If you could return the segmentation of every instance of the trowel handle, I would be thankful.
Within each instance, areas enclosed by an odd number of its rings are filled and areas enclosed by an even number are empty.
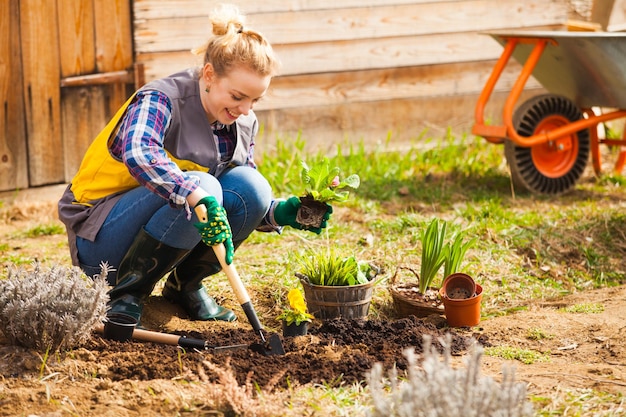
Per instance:
[[[242,304],[250,302],[250,298],[246,289],[243,284],[239,275],[233,264],[228,265],[225,261],[226,251],[223,243],[213,246],[213,249],[220,264],[227,277],[239,303]]]
[[[248,292],[244,286],[238,273],[233,264],[227,264],[225,260],[226,258],[226,250],[222,242],[212,247],[223,270],[227,276],[232,289],[245,314],[254,331],[260,335],[265,343],[265,338],[262,332],[263,328],[251,302]],[[197,205],[194,210],[200,221],[207,222],[207,216],[206,207],[203,205]]]
[[[263,328],[251,302],[248,292],[244,286],[238,273],[233,264],[227,264],[225,260],[226,251],[224,245],[221,243],[212,247],[223,270],[227,276],[234,293],[254,331],[261,335],[262,339],[265,339],[262,332]]]

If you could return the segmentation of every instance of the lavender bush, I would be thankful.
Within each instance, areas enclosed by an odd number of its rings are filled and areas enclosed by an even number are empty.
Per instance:
[[[54,351],[76,347],[90,338],[95,326],[103,320],[106,313],[108,297],[108,288],[105,278],[110,269],[106,264],[102,265],[101,273],[92,280],[85,276],[79,268],[56,266],[49,269],[43,269],[35,262],[33,271],[28,271],[23,268],[9,267],[7,277],[0,280],[0,330],[11,343],[43,351]]]
[[[533,415],[532,405],[526,400],[526,386],[522,383],[515,383],[514,369],[504,368],[500,384],[490,377],[483,377],[480,373],[480,362],[483,351],[480,345],[474,344],[470,353],[465,359],[465,369],[453,369],[450,364],[451,355],[450,350],[451,336],[441,341],[445,349],[442,362],[439,358],[439,354],[432,345],[430,336],[424,334],[424,357],[420,368],[417,363],[416,355],[414,349],[407,349],[404,353],[408,361],[408,376],[405,381],[399,382],[396,368],[389,371],[389,377],[385,380],[381,364],[375,364],[368,376],[369,385],[373,406],[368,416],[375,417],[497,417],[501,416],[514,417],[524,417]]]

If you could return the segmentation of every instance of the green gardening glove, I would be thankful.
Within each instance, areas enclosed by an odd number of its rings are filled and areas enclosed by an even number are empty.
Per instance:
[[[297,215],[301,205],[300,197],[293,196],[286,200],[277,202],[274,209],[274,221],[281,226],[290,226],[296,229],[310,231],[319,235],[323,229],[327,227],[327,223],[333,210],[331,205],[326,204],[327,210],[319,227],[306,226],[301,224],[297,221]]]
[[[227,214],[225,210],[217,201],[214,196],[208,196],[201,199],[195,206],[204,205],[207,212],[207,217],[206,222],[201,221],[193,224],[198,230],[204,243],[208,246],[214,246],[223,243],[225,248],[225,260],[228,265],[232,264],[234,256],[234,248],[232,240],[232,232],[227,218]]]

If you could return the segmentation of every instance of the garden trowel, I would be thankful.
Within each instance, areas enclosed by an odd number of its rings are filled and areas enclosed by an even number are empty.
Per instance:
[[[247,344],[237,344],[221,346],[212,345],[206,340],[191,338],[174,334],[158,332],[136,328],[132,330],[132,339],[137,340],[161,344],[174,345],[189,349],[210,350],[215,352],[250,348],[251,350],[256,348]],[[105,325],[100,324],[96,326],[95,331],[106,336]]]
[[[283,345],[279,335],[274,333],[266,339],[263,328],[252,304],[247,291],[243,284],[239,275],[233,264],[227,264],[225,260],[226,251],[224,245],[221,243],[212,247],[223,270],[227,276],[234,293],[255,333],[259,335],[261,342],[253,344],[250,349],[265,355],[284,355],[285,353]],[[207,218],[206,206],[202,205],[198,205],[195,209],[196,214],[201,221],[206,222]]]

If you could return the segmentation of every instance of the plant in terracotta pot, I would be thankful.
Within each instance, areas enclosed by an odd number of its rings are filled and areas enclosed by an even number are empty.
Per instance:
[[[300,176],[305,188],[304,193],[300,198],[301,205],[298,211],[296,219],[301,225],[319,228],[328,209],[328,203],[343,202],[348,199],[350,190],[356,190],[360,184],[360,177],[355,173],[344,178],[341,177],[341,171],[339,167],[331,167],[328,158],[323,158],[322,160],[309,166],[305,161],[301,161],[301,172]]]
[[[447,223],[441,219],[435,218],[428,223],[426,228],[421,230],[420,237],[422,249],[419,275],[413,268],[402,266],[398,268],[391,280],[390,290],[397,313],[401,316],[414,315],[418,317],[423,317],[433,314],[443,314],[441,302],[438,293],[438,288],[433,287],[433,282],[446,259],[447,252],[445,242]],[[401,269],[410,270],[418,279],[417,285],[413,283],[403,284],[396,284],[396,279]]]
[[[474,326],[478,324],[480,320],[480,309],[482,298],[482,287],[468,274],[460,272],[460,268],[461,262],[469,248],[474,245],[476,239],[464,240],[463,233],[458,233],[455,237],[452,243],[448,244],[446,248],[446,258],[444,272],[445,278],[439,291],[439,294],[443,302],[446,319],[449,325],[453,327],[465,327]]]
[[[335,249],[331,248],[323,248],[321,249],[308,249],[298,257],[299,271],[295,274],[303,285],[306,301],[310,311],[316,318],[329,319],[341,316],[345,318],[362,318],[367,316],[375,283],[374,279],[378,273],[377,268],[366,261],[358,261],[355,256],[345,256]]]
[[[314,316],[308,313],[305,301],[299,289],[291,289],[288,294],[289,307],[285,308],[278,317],[278,320],[281,320],[283,329],[283,336],[295,336],[307,334],[308,328],[309,325]]]
[[[456,299],[473,297],[476,291],[476,286],[472,277],[461,272],[461,264],[469,248],[475,244],[476,238],[465,240],[465,232],[459,232],[455,234],[452,242],[447,244],[445,248],[444,275],[444,281],[442,285],[443,290],[447,297]]]

